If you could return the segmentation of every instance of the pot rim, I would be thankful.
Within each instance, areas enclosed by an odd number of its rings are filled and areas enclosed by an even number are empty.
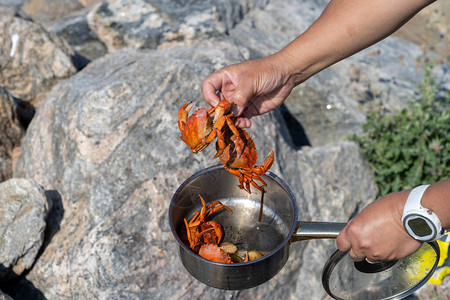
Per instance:
[[[181,185],[177,189],[172,197],[169,208],[169,225],[173,235],[180,247],[195,257],[195,258],[210,264],[234,268],[245,265],[249,265],[268,258],[277,253],[289,243],[297,225],[298,219],[298,209],[296,199],[292,191],[286,183],[278,176],[269,170],[264,174],[277,182],[287,193],[293,205],[294,211],[293,223],[290,225],[290,229],[285,239],[274,249],[269,253],[258,259],[248,262],[234,263],[232,264],[216,262],[206,259],[195,253],[181,241],[174,226],[172,221],[173,217],[174,200],[188,184],[196,178],[205,174],[210,171],[221,169],[226,170],[222,165],[215,165],[198,171],[183,181]]]

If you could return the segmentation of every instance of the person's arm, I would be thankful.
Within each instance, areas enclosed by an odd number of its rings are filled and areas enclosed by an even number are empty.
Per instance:
[[[215,106],[219,100],[216,92],[221,92],[221,97],[225,98],[239,107],[237,114],[243,117],[235,124],[240,127],[251,127],[250,118],[270,111],[281,105],[294,87],[325,68],[367,47],[388,36],[400,27],[419,11],[435,0],[332,0],[318,19],[306,31],[280,51],[267,57],[228,66],[212,74],[202,82],[202,88],[203,96],[210,105]]]
[[[431,210],[438,216],[444,229],[450,229],[450,179],[448,179],[443,181],[437,182],[433,184],[425,191],[421,202],[422,206]]]
[[[314,24],[306,31],[278,53],[286,59],[286,65],[290,68],[285,72],[292,74],[296,83],[300,83],[325,68],[374,44],[392,34],[423,8],[435,1],[425,0],[377,0],[373,1],[359,0],[332,0]]]
[[[401,220],[405,203],[410,191],[404,191],[390,194],[377,200],[363,209],[359,215],[349,221],[348,225],[343,229],[337,238],[336,242],[340,251],[348,251],[351,249],[355,256],[361,258],[365,257],[371,261],[388,260],[393,260],[405,257],[416,251],[422,243],[410,237],[404,228]],[[421,202],[422,206],[431,210],[438,216],[444,229],[450,229],[450,178],[430,185],[423,195]]]

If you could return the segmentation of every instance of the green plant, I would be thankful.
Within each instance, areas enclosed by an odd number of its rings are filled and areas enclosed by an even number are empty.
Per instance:
[[[375,174],[375,179],[380,191],[380,196],[393,192],[412,188],[418,185],[448,178],[450,174],[450,94],[447,90],[444,96],[439,97],[438,87],[432,74],[433,65],[426,62],[423,82],[418,85],[418,91],[412,100],[408,102],[408,108],[396,114],[389,115],[379,110],[373,112],[368,115],[368,120],[363,126],[363,133],[360,137],[356,135],[350,138],[359,144],[364,155],[374,170]]]

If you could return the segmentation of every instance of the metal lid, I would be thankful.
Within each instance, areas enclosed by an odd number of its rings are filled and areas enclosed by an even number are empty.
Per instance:
[[[322,283],[327,293],[335,299],[401,299],[409,295],[425,284],[432,275],[437,266],[439,259],[439,249],[436,242],[424,243],[419,250],[407,257],[396,261],[370,263],[365,260],[361,262],[354,262],[350,257],[347,252],[341,252],[338,250],[332,255],[325,265],[322,276]]]

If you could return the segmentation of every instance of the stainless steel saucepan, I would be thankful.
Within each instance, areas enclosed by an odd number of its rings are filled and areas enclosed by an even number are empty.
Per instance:
[[[268,172],[262,177],[267,184],[263,198],[260,192],[250,194],[237,187],[237,179],[221,166],[216,166],[199,171],[183,182],[173,196],[169,210],[169,221],[172,233],[179,244],[181,261],[189,273],[203,283],[216,288],[232,290],[247,289],[261,284],[269,280],[283,268],[289,256],[289,249],[292,242],[311,239],[336,238],[347,223],[315,222],[298,221],[298,211],[295,198],[289,187],[273,173]],[[439,263],[439,248],[436,242],[424,243],[420,249],[409,256],[399,260],[373,263],[368,261],[356,262],[352,261],[346,252],[336,251],[325,264],[322,276],[322,283],[327,293],[335,299],[401,299],[412,293],[428,281]],[[196,211],[200,210],[202,205],[198,195],[202,196],[208,203],[218,201],[232,209],[232,215],[224,208],[211,217],[222,225],[224,233],[223,241],[233,243],[242,251],[256,250],[266,255],[258,259],[248,262],[229,264],[215,262],[204,259],[190,250],[183,218],[190,220]]]
[[[279,272],[285,264],[289,256],[289,249],[291,242],[310,239],[335,238],[347,223],[313,222],[306,222],[298,221],[298,211],[295,198],[289,187],[275,174],[268,172],[263,177],[267,184],[263,207],[260,220],[261,192],[249,194],[245,191],[237,187],[238,180],[221,166],[216,166],[201,171],[188,178],[176,191],[171,202],[169,212],[169,221],[172,232],[180,247],[180,256],[183,264],[190,274],[202,282],[216,288],[234,290],[245,289],[257,286],[269,280]],[[256,260],[242,263],[228,264],[209,261],[192,252],[188,246],[184,218],[190,219],[196,211],[201,208],[200,194],[208,204],[217,200],[230,208],[233,213],[223,210],[214,215],[213,219],[222,225],[224,233],[223,241],[234,243],[240,250],[255,250],[267,254]]]

